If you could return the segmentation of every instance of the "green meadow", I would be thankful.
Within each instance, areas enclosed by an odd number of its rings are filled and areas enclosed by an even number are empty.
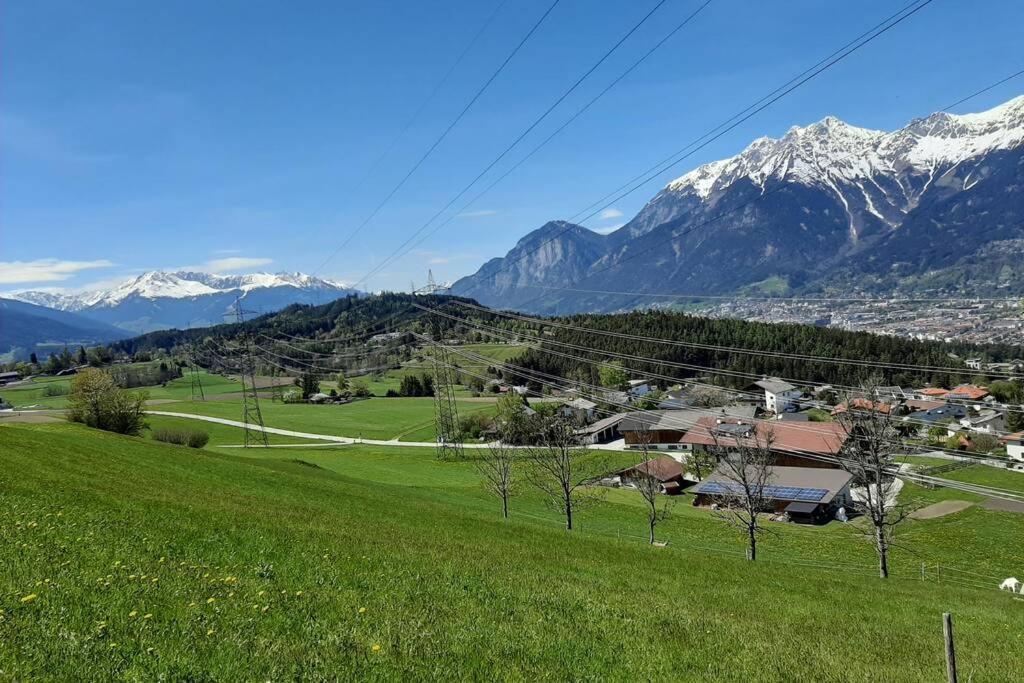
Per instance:
[[[434,402],[432,398],[372,398],[339,405],[284,404],[264,400],[259,403],[265,424],[272,427],[312,433],[373,439],[416,441],[433,441],[436,433],[434,422]],[[241,421],[242,408],[240,399],[210,401],[190,401],[157,406],[159,410],[203,415]],[[463,400],[456,402],[460,415],[494,410],[494,401]]]
[[[989,586],[919,580],[912,554],[895,557],[897,575],[886,583],[870,575],[871,553],[847,526],[807,529],[778,525],[764,542],[764,561],[746,563],[736,534],[682,500],[660,534],[670,545],[659,549],[641,543],[642,512],[630,491],[611,491],[605,504],[582,513],[580,531],[565,533],[557,516],[530,492],[516,499],[508,523],[481,489],[470,463],[438,463],[429,449],[356,446],[333,449],[227,450],[214,445],[198,451],[61,424],[0,427],[4,507],[0,511],[0,644],[0,671],[11,680],[151,680],[412,679],[849,680],[935,681],[944,675],[939,615],[954,612],[961,671],[978,681],[1016,681],[1024,664],[1024,603]],[[1020,565],[1012,547],[1024,531],[1013,515],[972,508],[964,513],[908,526],[914,550],[986,573]],[[1000,557],[979,568],[978,559],[1001,548]]]

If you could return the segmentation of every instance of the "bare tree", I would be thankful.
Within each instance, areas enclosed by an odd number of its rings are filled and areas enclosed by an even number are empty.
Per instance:
[[[536,421],[538,432],[535,437],[538,445],[527,448],[528,465],[526,472],[529,481],[545,495],[550,505],[564,514],[568,531],[573,529],[575,514],[582,508],[598,501],[602,492],[592,485],[606,473],[603,462],[592,453],[580,447],[573,423],[558,417],[552,417]]]
[[[772,468],[775,457],[772,451],[774,436],[770,427],[759,429],[754,425],[745,425],[750,428],[748,433],[727,437],[730,443],[724,444],[717,433],[711,434],[716,444],[711,448],[718,462],[717,471],[726,490],[713,496],[719,508],[713,514],[718,518],[735,527],[742,529],[747,536],[749,560],[756,561],[758,536],[766,530],[761,524],[761,517],[771,508],[773,501],[766,491],[773,477]]]
[[[517,482],[515,476],[515,467],[517,460],[517,452],[510,440],[506,440],[506,429],[500,429],[498,438],[489,444],[487,448],[481,451],[481,456],[474,461],[477,470],[483,478],[485,488],[499,498],[502,503],[502,515],[507,520],[509,516],[509,499],[514,495]]]
[[[878,556],[879,577],[889,577],[889,550],[893,546],[897,527],[910,516],[913,508],[898,503],[897,495],[899,487],[895,473],[898,469],[896,458],[902,444],[893,405],[877,398],[878,379],[871,379],[859,390],[846,397],[846,410],[840,414],[839,422],[846,428],[850,436],[844,444],[839,455],[841,467],[852,475],[856,492],[850,504],[854,511],[864,516],[871,523],[865,532],[871,539]]]
[[[667,496],[663,495],[663,489],[661,481],[655,476],[654,468],[651,463],[650,452],[651,436],[648,423],[641,421],[638,432],[639,456],[633,468],[635,474],[632,483],[642,498],[647,516],[650,543],[655,544],[655,528],[657,524],[667,518],[670,513],[670,506]]]

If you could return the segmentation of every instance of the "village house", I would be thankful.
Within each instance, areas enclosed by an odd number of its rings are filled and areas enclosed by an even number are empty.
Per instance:
[[[764,390],[766,410],[775,413],[795,411],[796,407],[795,403],[802,395],[802,391],[785,381],[777,378],[765,378],[753,384]]]
[[[725,408],[690,408],[678,410],[657,410],[628,413],[619,424],[618,429],[624,440],[626,447],[636,449],[645,445],[652,450],[688,451],[689,447],[682,444],[686,432],[704,418],[731,418],[752,420],[755,412],[755,406],[730,406]]]
[[[771,422],[704,417],[682,438],[681,443],[696,452],[717,449],[729,450],[744,446],[751,447],[767,445],[774,454],[774,466],[821,468],[839,468],[837,457],[850,435],[845,426],[835,422]]]
[[[967,401],[974,402],[987,400],[989,397],[989,393],[986,388],[968,384],[962,384],[950,390],[944,397],[947,401]]]
[[[968,415],[968,408],[958,404],[942,404],[938,407],[915,412],[903,418],[904,422],[918,426],[918,431],[924,435],[930,428],[948,423],[955,423]]]
[[[944,400],[949,393],[949,390],[938,387],[925,387],[914,391],[914,398],[925,400]]]
[[[832,518],[835,510],[849,504],[852,477],[848,472],[838,469],[774,466],[770,470],[768,481],[760,495],[770,500],[770,508],[765,512],[786,513],[792,521],[807,523],[823,523]],[[728,473],[727,469],[721,466],[693,488],[695,506],[709,506],[715,504],[727,504],[740,495],[743,490]]]
[[[994,435],[1005,431],[1006,424],[1005,420],[1005,416],[1002,412],[991,409],[984,409],[976,414],[970,414],[960,419],[959,425],[969,431]],[[954,434],[956,430],[950,430],[950,435]]]
[[[0,372],[0,386],[5,385],[11,382],[17,381],[21,379],[20,373],[15,371],[9,372]]]
[[[855,398],[847,402],[844,402],[836,406],[832,411],[832,416],[838,416],[849,412],[854,414],[859,413],[870,415],[890,415],[898,406],[880,400],[874,401],[864,398]]]
[[[1024,431],[1002,436],[1000,441],[1005,445],[1008,457],[1012,460],[1020,462],[1024,462]]]
[[[681,409],[689,405],[690,399],[685,389],[678,387],[665,392],[657,407],[661,409],[669,410],[674,409]]]
[[[671,457],[661,456],[622,470],[618,474],[621,485],[635,487],[642,478],[650,478],[658,482],[662,493],[672,495],[680,493],[684,487],[691,483],[685,479],[684,471],[680,463]]]
[[[643,379],[629,380],[627,393],[632,398],[640,398],[652,392],[653,388],[649,380]]]
[[[608,443],[621,437],[619,427],[620,424],[626,416],[626,413],[619,413],[596,421],[592,423],[576,429],[575,434],[579,439],[581,444],[588,445]]]
[[[563,404],[559,409],[559,412],[562,416],[573,420],[580,424],[592,422],[597,405],[593,402],[584,398],[577,398]]]

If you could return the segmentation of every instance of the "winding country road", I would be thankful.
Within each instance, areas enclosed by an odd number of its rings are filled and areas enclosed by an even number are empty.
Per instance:
[[[281,444],[268,446],[272,448],[287,448],[335,445],[367,444],[371,445],[433,448],[438,445],[433,442],[400,441],[396,438],[391,440],[369,439],[310,433],[270,427],[260,427],[234,420],[195,414],[156,410],[146,410],[147,414],[191,419],[253,430],[269,434],[329,442],[322,444]],[[623,450],[621,441],[608,444],[596,444],[587,447],[602,450]],[[463,443],[463,449],[487,449],[489,444],[479,443]]]

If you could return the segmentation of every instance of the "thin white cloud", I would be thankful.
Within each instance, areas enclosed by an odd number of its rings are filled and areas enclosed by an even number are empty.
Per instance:
[[[620,218],[624,215],[622,211],[614,208],[609,208],[602,211],[600,217],[604,220],[609,220],[611,219]]]
[[[611,233],[617,230],[625,225],[625,223],[620,223],[613,225],[600,228],[591,228],[591,231],[599,234],[606,235]]]
[[[249,269],[267,265],[273,262],[273,259],[256,257],[229,257],[213,259],[201,264],[185,266],[175,269],[177,270],[220,274]]]
[[[462,218],[474,218],[492,216],[497,214],[499,212],[496,210],[476,210],[458,214],[457,217]]]
[[[40,282],[55,282],[64,281],[73,277],[78,273],[85,270],[110,267],[114,265],[111,261],[104,259],[88,261],[76,261],[53,259],[40,259],[32,261],[22,261],[0,262],[0,284],[22,284]]]
[[[433,257],[429,259],[428,263],[432,265],[441,265],[450,263],[451,259],[446,257],[436,256],[438,257]]]

